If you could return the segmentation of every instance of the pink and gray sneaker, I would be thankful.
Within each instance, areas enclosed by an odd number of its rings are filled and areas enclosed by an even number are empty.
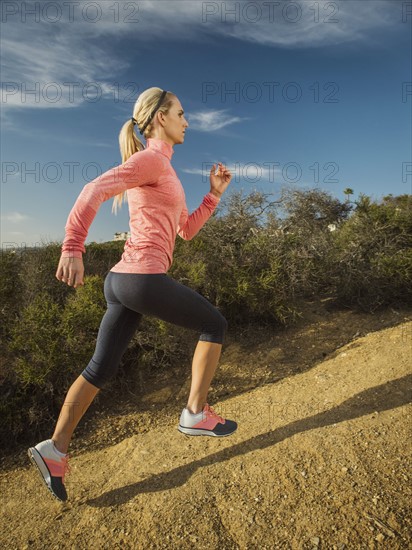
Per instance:
[[[28,449],[28,455],[32,463],[36,465],[46,485],[54,497],[61,501],[67,501],[67,493],[64,484],[64,480],[65,474],[70,472],[70,467],[68,463],[69,455],[62,456],[57,452],[52,439],[48,439],[39,443],[34,447]]]
[[[231,435],[237,428],[237,423],[234,421],[225,419],[220,416],[206,403],[202,411],[196,414],[192,414],[187,408],[184,408],[181,414],[178,429],[181,432],[188,435],[206,435],[219,437]]]

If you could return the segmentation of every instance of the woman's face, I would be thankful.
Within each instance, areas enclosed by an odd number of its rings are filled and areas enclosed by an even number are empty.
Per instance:
[[[185,117],[183,108],[180,102],[177,98],[173,98],[173,103],[167,115],[161,113],[157,113],[157,121],[158,123],[153,130],[153,137],[161,138],[172,145],[184,143],[185,131],[188,126],[188,123]],[[161,119],[163,125],[159,123]]]

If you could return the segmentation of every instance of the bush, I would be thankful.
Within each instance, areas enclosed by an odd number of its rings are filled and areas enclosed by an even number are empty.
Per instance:
[[[331,279],[334,267],[331,252],[333,237],[327,227],[329,223],[341,223],[349,214],[351,207],[338,201],[323,191],[315,190],[305,191],[287,188],[283,189],[279,200],[270,202],[267,195],[256,191],[245,197],[242,192],[235,192],[220,201],[217,211],[226,205],[228,211],[224,217],[212,216],[193,241],[186,242],[175,249],[175,263],[170,274],[185,280],[219,307],[232,325],[250,322],[267,322],[285,325],[294,321],[301,315],[297,306],[299,298],[321,292],[331,291]]]
[[[3,347],[6,348],[10,333],[10,329],[14,324],[18,314],[19,308],[19,302],[18,298],[22,292],[22,286],[19,276],[21,269],[21,257],[12,251],[2,251],[0,258],[0,341]]]
[[[412,204],[408,196],[400,196],[397,200],[385,197],[381,203],[373,203],[368,196],[361,195],[360,200],[355,203],[357,207],[353,215],[342,227],[336,236],[335,267],[334,281],[338,300],[345,305],[355,305],[366,311],[372,312],[380,307],[394,303],[411,303],[412,299],[412,256],[411,252],[412,238]]]
[[[80,373],[86,366],[94,353],[98,331],[107,306],[103,290],[104,281],[102,277],[97,275],[84,277],[84,286],[80,286],[67,299],[60,320],[60,329],[64,339],[62,350],[65,356],[65,363],[71,363],[65,366],[65,370],[69,375],[71,381],[74,375]],[[61,373],[61,380],[65,380],[65,387],[68,382],[67,377]]]
[[[34,297],[33,302],[22,311],[20,322],[12,328],[12,339],[9,346],[11,350],[16,352],[15,369],[18,380],[23,387],[30,384],[41,386],[47,385],[49,377],[59,363],[62,346],[59,308],[45,291]]]
[[[342,203],[319,189],[306,190],[284,188],[278,201],[270,201],[267,195],[255,192],[247,196],[235,192],[221,200],[216,211],[192,241],[176,240],[173,263],[168,275],[199,292],[218,308],[229,321],[229,329],[250,323],[291,324],[300,316],[299,301],[304,296],[335,294],[340,303],[369,311],[398,302],[412,303],[412,212],[410,195],[387,196],[379,204],[362,194],[355,203]],[[99,326],[106,309],[103,286],[108,270],[119,261],[124,245],[121,241],[100,244],[92,243],[86,246],[84,286],[74,289],[58,281],[55,276],[61,252],[61,243],[55,243],[29,250],[3,252],[0,263],[1,336],[2,350],[0,361],[0,442],[7,446],[14,440],[47,435],[58,412],[68,388],[89,362],[94,352]],[[111,389],[121,392],[142,385],[142,369],[162,370],[190,360],[197,334],[145,315],[124,356]],[[337,227],[335,231],[328,230],[331,223]]]

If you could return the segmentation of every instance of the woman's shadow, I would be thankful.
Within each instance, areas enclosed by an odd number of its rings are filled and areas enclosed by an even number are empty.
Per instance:
[[[411,402],[412,392],[412,374],[411,374],[366,390],[348,399],[341,404],[326,411],[292,422],[286,426],[280,427],[209,455],[196,461],[177,467],[170,471],[152,475],[148,478],[126,486],[106,492],[98,497],[84,501],[89,505],[99,507],[106,507],[127,502],[137,494],[168,490],[184,484],[193,473],[199,468],[227,460],[246,453],[272,446],[296,434],[360,417],[374,412],[388,410],[402,406]]]

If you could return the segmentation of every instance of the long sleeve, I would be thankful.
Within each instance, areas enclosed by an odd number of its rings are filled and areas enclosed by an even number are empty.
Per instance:
[[[156,182],[165,166],[161,156],[152,150],[146,149],[132,155],[126,162],[107,171],[84,186],[75,203],[68,217],[65,227],[66,235],[61,248],[63,257],[70,257],[81,258],[85,250],[84,244],[90,227],[102,203],[112,197],[134,187],[146,185]]]
[[[180,218],[177,232],[180,237],[186,240],[191,240],[199,231],[210,217],[221,199],[209,192],[205,195],[201,204],[190,216],[186,207],[183,208]]]

